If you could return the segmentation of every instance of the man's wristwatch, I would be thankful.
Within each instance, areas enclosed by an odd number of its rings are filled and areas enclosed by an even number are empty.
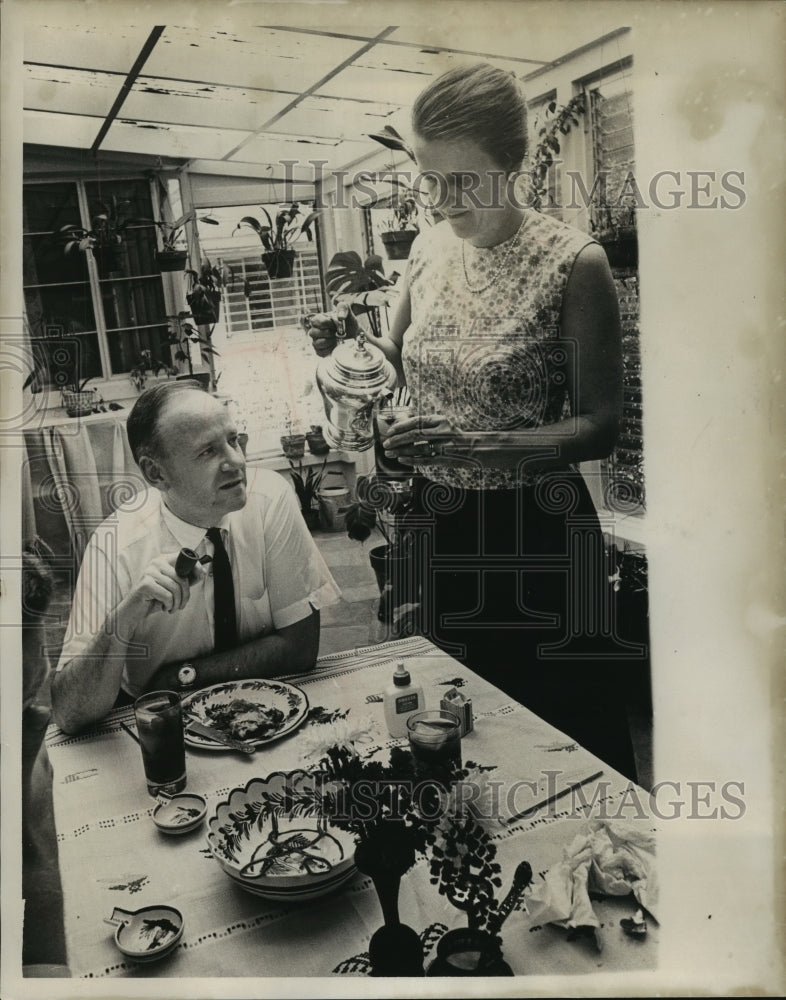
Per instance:
[[[189,694],[194,690],[196,681],[196,670],[190,662],[186,662],[180,668],[178,672],[178,685],[181,698]]]

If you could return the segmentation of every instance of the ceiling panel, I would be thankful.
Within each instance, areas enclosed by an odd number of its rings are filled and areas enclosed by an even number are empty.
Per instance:
[[[203,81],[276,91],[300,92],[311,86],[358,50],[363,44],[353,40],[327,38],[320,35],[302,35],[260,28],[251,29],[243,35],[173,26],[167,26],[144,68],[144,73],[164,78]]]
[[[89,149],[96,137],[101,126],[101,119],[75,115],[52,114],[26,110],[23,114],[23,142],[51,146],[61,146],[69,148]],[[147,151],[140,148],[140,152]]]
[[[362,68],[395,70],[402,73],[418,74],[422,77],[431,78],[460,65],[468,65],[481,61],[479,56],[443,51],[437,51],[426,48],[391,45],[382,42],[358,58],[353,65]],[[522,63],[494,56],[483,60],[519,76],[536,68],[530,63]]]
[[[68,68],[27,65],[24,69],[23,92],[24,108],[32,110],[105,117],[109,112],[126,75]],[[100,126],[99,120],[96,132]]]
[[[225,153],[245,138],[247,132],[179,125],[152,125],[119,118],[113,123],[100,148],[109,151],[134,150],[154,155],[189,159],[194,158],[221,159]]]
[[[520,76],[594,39],[614,26],[599,18],[590,19],[583,5],[571,4],[571,19],[554,17],[553,4],[529,4],[527,24],[513,14],[516,5],[497,5],[495,18],[479,18],[473,25],[441,17],[389,30],[385,40],[375,40],[385,29],[384,24],[350,24],[332,18],[329,28],[264,27],[247,25],[228,31],[211,26],[166,25],[102,140],[100,148],[195,160],[222,161],[237,170],[288,159],[307,165],[310,159],[326,160],[328,169],[340,169],[382,151],[367,135],[389,123],[406,134],[412,101],[431,79],[451,66],[474,61],[483,52],[495,64]],[[90,149],[150,35],[151,26],[128,26],[101,8],[93,25],[33,24],[35,4],[25,26],[24,51],[25,142]]]
[[[367,101],[351,101],[315,96],[309,96],[275,123],[275,131],[279,133],[306,136],[359,139],[368,132],[380,129],[399,112],[399,105]]]
[[[355,160],[380,148],[374,142],[336,139],[328,143],[324,141],[300,141],[291,137],[275,136],[268,133],[253,139],[231,157],[231,162],[277,162],[288,160],[307,166],[311,160],[327,161],[325,170],[338,169]]]
[[[286,94],[209,84],[171,81],[149,76],[140,76],[122,107],[123,117],[152,122],[172,122],[186,125],[247,131],[255,131],[294,99],[294,93]]]
[[[125,76],[132,66],[150,33],[150,27],[134,27],[123,24],[118,18],[108,39],[105,28],[94,25],[40,25],[26,22],[24,32],[24,50],[25,60],[57,66],[77,67],[121,73]],[[35,9],[36,4],[30,4],[31,12]]]

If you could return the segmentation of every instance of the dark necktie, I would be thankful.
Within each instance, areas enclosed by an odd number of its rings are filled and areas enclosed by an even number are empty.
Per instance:
[[[215,650],[221,652],[235,648],[238,644],[238,638],[234,591],[231,566],[221,535],[220,529],[213,527],[207,530],[206,536],[212,543],[214,548],[213,563]]]

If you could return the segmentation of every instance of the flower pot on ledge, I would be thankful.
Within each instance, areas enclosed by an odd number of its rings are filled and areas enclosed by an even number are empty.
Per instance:
[[[387,257],[391,260],[399,260],[408,259],[412,244],[415,238],[418,234],[417,230],[393,230],[381,233],[381,238],[386,250]]]
[[[285,435],[280,438],[283,454],[289,459],[299,459],[303,457],[305,453],[305,446],[306,438],[304,434],[292,434]]]

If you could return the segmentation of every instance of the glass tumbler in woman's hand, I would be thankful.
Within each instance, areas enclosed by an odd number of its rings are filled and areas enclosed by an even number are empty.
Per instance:
[[[390,433],[392,427],[397,421],[405,419],[411,415],[409,406],[388,405],[384,402],[375,410],[373,423],[376,467],[379,474],[392,479],[410,479],[413,475],[412,467],[401,463],[395,458],[385,455],[384,444],[386,438]]]

